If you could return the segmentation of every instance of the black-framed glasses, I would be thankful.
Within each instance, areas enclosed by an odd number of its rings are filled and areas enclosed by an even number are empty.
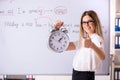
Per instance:
[[[90,21],[82,21],[82,25],[91,25],[95,22],[92,20],[88,20]]]

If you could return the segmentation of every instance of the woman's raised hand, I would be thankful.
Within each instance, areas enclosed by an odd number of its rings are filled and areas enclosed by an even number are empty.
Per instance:
[[[88,48],[92,48],[93,44],[88,34],[87,33],[87,37],[85,38],[84,39],[84,43],[83,41],[84,45],[83,43],[84,47]]]
[[[53,25],[55,29],[58,29],[65,23],[59,20],[56,20]]]

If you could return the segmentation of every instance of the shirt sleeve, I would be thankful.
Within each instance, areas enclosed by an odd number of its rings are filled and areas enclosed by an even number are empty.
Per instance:
[[[100,48],[104,49],[104,42],[103,38],[98,36],[99,37],[95,37],[97,38],[93,40],[95,41],[93,41],[96,46]]]

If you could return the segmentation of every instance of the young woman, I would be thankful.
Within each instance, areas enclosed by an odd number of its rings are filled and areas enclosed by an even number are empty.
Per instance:
[[[104,45],[102,29],[101,29],[102,27],[99,19],[98,16],[95,11],[91,10],[87,11],[86,11],[82,14],[80,24],[80,39],[78,41],[74,42],[70,42],[68,47],[67,50],[77,50],[73,60],[73,69],[72,80],[94,80],[95,78],[95,71],[100,69],[101,65],[101,60],[102,62],[105,58]],[[59,20],[57,20],[54,25],[55,29],[59,29],[63,24],[63,22]]]

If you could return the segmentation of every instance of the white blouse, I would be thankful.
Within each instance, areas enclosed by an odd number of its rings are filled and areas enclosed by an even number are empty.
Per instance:
[[[81,40],[74,42],[75,45],[77,50],[73,60],[73,68],[78,71],[95,71],[100,69],[101,65],[101,60],[98,58],[93,50],[94,49],[88,48],[83,47],[81,42],[83,41]],[[104,45],[103,38],[99,36],[99,35],[95,33],[96,34],[93,34],[90,36],[91,40],[96,46],[101,48],[104,49]]]

